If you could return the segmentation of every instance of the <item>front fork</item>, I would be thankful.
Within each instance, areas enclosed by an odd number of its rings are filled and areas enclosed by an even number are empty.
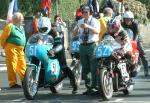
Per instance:
[[[28,64],[27,63],[27,67],[28,69],[32,69],[36,71],[37,72],[33,75],[37,75],[35,77],[35,82],[38,83],[39,77],[41,66],[41,61],[38,66],[32,63]]]

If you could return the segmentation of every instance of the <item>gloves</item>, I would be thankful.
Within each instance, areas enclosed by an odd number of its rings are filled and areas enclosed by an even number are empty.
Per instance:
[[[53,49],[48,51],[47,49],[47,53],[50,57],[54,57],[55,55],[55,51]]]

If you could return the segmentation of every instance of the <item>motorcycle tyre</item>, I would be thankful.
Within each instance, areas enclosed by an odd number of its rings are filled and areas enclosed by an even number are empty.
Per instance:
[[[23,82],[22,81],[23,85],[23,89],[25,97],[29,100],[33,100],[37,94],[38,90],[38,80],[37,83],[36,90],[34,94],[32,95],[30,90],[29,89],[29,83],[30,85],[29,81],[30,83],[29,79],[30,81],[30,76],[31,76],[33,72],[37,72],[35,70],[31,68],[27,68],[26,71]],[[34,80],[33,76],[32,79]],[[35,88],[34,87],[34,89],[35,89]]]
[[[105,89],[106,85],[105,87],[104,82],[106,79],[104,81],[104,77],[109,74],[106,73],[108,73],[107,69],[105,68],[101,69],[100,68],[99,81],[99,88],[102,96],[105,101],[107,101],[111,99],[113,94],[113,81],[111,77],[111,88],[110,86],[111,89],[109,94],[107,95],[106,91],[107,93],[106,89],[105,91],[106,87]],[[109,76],[110,76],[111,75],[109,75]]]
[[[74,74],[76,79],[76,83],[78,87],[80,86],[82,78],[82,66],[80,62],[81,61],[77,61],[79,63],[74,63],[75,61],[72,61],[71,65],[72,66],[70,67],[74,69],[72,70]]]

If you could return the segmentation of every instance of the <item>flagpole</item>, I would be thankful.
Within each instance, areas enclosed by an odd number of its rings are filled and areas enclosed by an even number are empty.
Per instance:
[[[7,16],[7,23],[11,22],[13,13],[14,4],[14,0],[12,0],[9,4],[9,6]]]

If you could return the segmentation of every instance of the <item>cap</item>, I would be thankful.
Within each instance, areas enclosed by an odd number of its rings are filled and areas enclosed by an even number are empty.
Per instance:
[[[90,12],[90,7],[88,6],[84,6],[83,5],[82,12]]]

